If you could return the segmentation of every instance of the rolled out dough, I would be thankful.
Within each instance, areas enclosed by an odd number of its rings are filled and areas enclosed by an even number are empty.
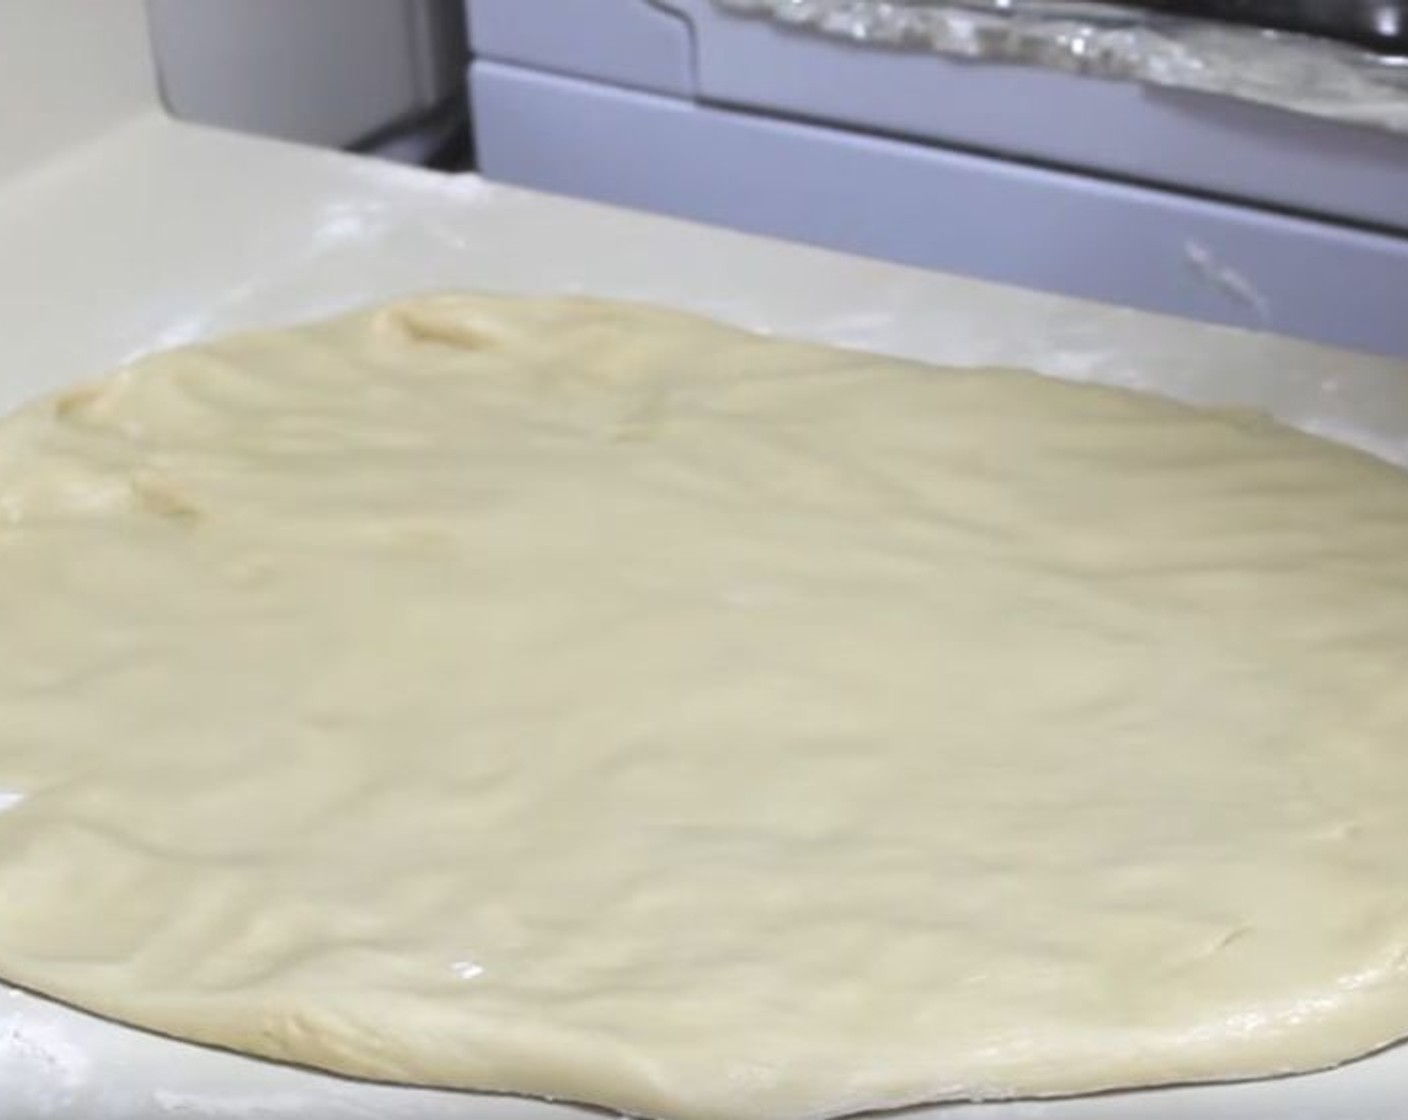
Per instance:
[[[904,1103],[1266,1075],[1340,1063],[1408,1032],[1408,475],[1365,456],[1258,420],[1012,372],[943,370],[754,336],[677,314],[597,302],[444,295],[298,329],[228,339],[147,359],[102,383],[33,405],[0,426],[0,977],[111,1016],[175,1035],[370,1078],[552,1095],[677,1120],[798,1120]]]

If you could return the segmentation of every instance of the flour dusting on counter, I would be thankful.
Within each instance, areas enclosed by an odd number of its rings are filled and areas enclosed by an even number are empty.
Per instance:
[[[0,987],[0,1085],[18,1087],[19,1095],[4,1097],[5,1115],[25,1118],[69,1116],[75,1099],[90,1084],[93,1062],[90,1051],[60,1027],[30,1013],[42,1007],[41,1001],[23,992]]]

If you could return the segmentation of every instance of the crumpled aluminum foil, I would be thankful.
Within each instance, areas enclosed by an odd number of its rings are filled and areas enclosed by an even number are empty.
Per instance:
[[[721,7],[858,42],[927,49],[963,58],[1036,64],[1071,72],[1216,93],[1325,118],[1408,133],[1408,57],[1381,56],[1352,46],[1307,36],[1181,17],[1109,4],[1061,0],[715,0]]]

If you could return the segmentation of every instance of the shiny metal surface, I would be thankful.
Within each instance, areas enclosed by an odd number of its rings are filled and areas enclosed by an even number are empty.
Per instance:
[[[683,7],[705,4],[861,45],[926,50],[949,57],[1041,67],[1098,78],[1225,96],[1348,124],[1370,126],[1408,135],[1408,45],[1402,45],[1404,0],[938,0],[658,0]],[[1363,45],[1372,28],[1373,47]]]
[[[1408,54],[1408,0],[1149,0],[1143,5],[1183,15],[1222,20],[1270,29],[1295,32],[1343,40],[1361,45],[1379,52]]]

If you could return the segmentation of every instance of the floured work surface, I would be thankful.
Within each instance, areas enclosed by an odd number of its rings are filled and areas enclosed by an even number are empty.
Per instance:
[[[161,1032],[373,1078],[546,1094],[668,1117],[787,1120],[932,1099],[1080,1092],[1105,1087],[1272,1074],[1338,1063],[1408,1034],[1404,672],[1408,663],[1408,476],[1371,458],[1258,420],[1013,373],[947,371],[752,336],[668,313],[590,302],[442,296],[295,332],[245,336],[147,360],[105,384],[33,406],[0,428],[0,977]]]

